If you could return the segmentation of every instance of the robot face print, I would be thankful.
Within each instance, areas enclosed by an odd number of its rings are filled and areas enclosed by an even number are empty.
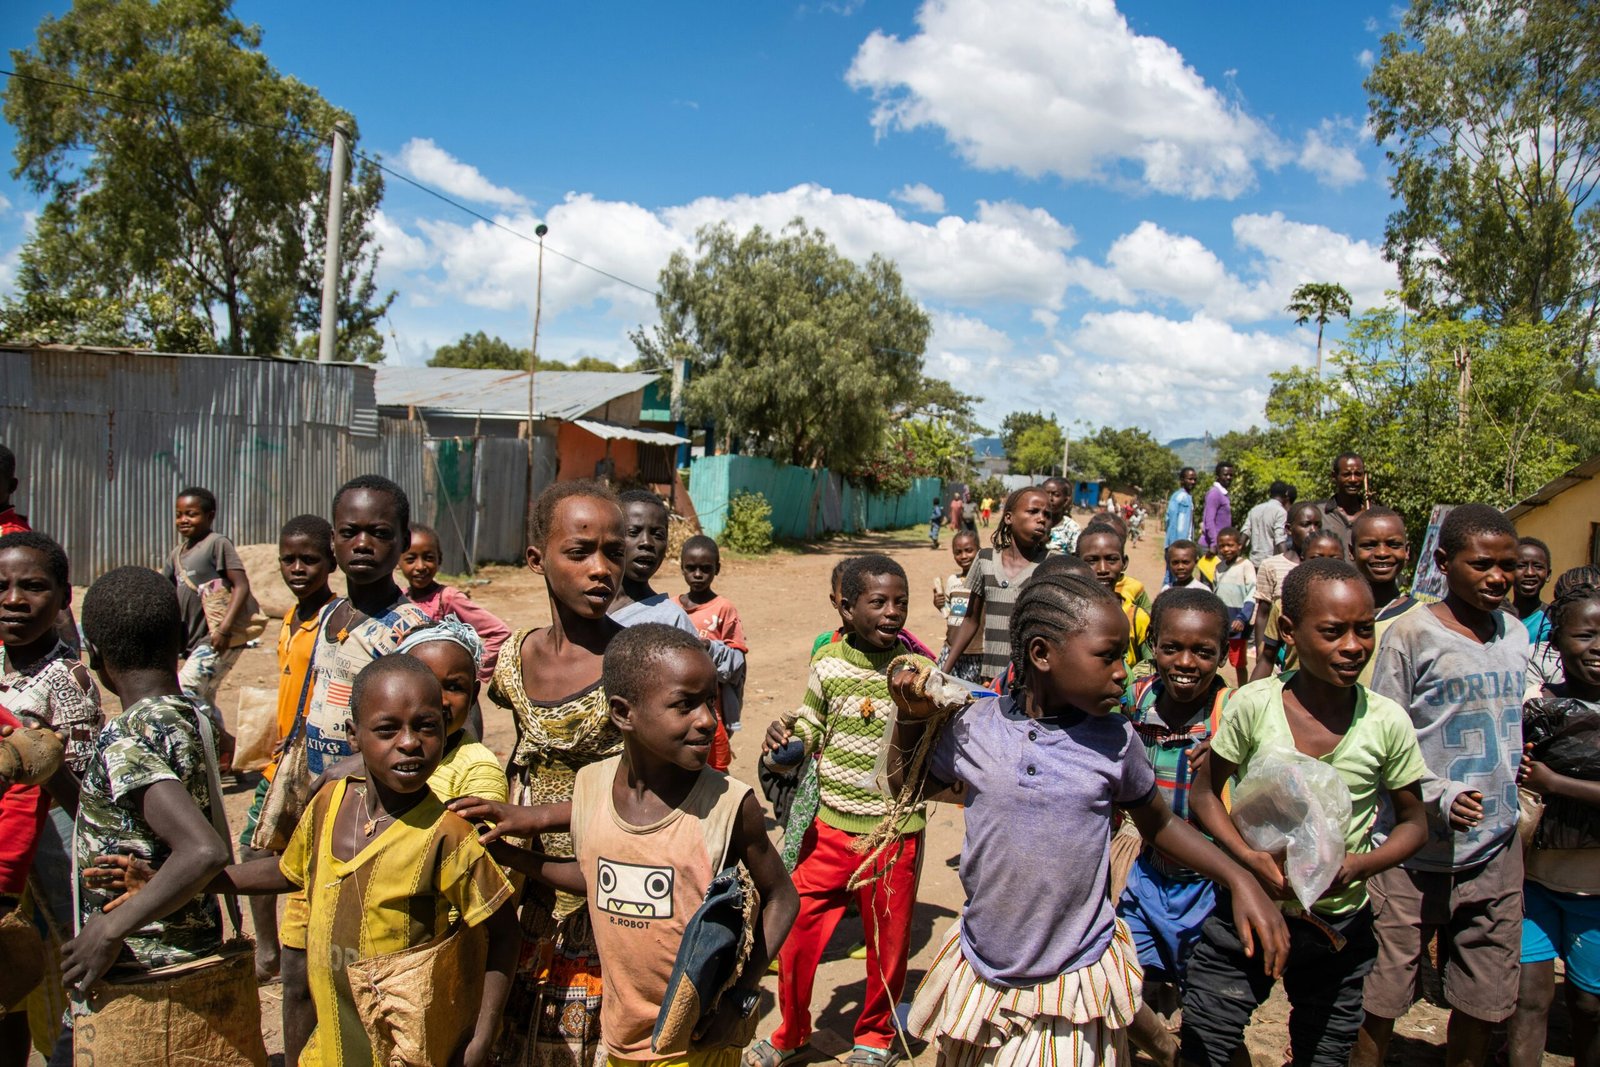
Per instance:
[[[599,858],[595,900],[600,911],[630,919],[667,919],[672,917],[675,869],[665,866],[648,866],[624,863]]]

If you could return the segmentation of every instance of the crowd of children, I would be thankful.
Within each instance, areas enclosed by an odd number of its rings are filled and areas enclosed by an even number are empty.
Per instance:
[[[839,624],[816,638],[803,699],[762,738],[761,788],[782,793],[775,840],[756,790],[728,775],[750,649],[738,608],[715,588],[723,564],[714,539],[689,537],[677,558],[688,592],[657,591],[673,520],[658,496],[581,481],[555,484],[535,501],[525,563],[544,582],[551,623],[515,631],[438,577],[440,546],[394,481],[367,474],[339,488],[328,516],[298,515],[281,527],[277,564],[296,605],[277,630],[277,744],[237,838],[226,830],[219,774],[227,765],[216,687],[260,626],[248,576],[207,489],[188,486],[176,498],[177,545],[162,570],[123,566],[96,578],[82,604],[83,658],[59,626],[70,614],[69,560],[10,506],[15,459],[0,447],[0,746],[43,730],[61,738],[60,762],[34,780],[0,779],[0,936],[55,971],[0,1007],[0,1064],[24,1063],[30,1043],[55,1063],[122,1063],[105,1043],[118,990],[177,1004],[201,976],[208,1013],[257,1032],[215,1062],[263,1063],[256,985],[282,975],[285,1062],[312,1065],[419,1063],[569,1067],[650,1062],[689,1067],[777,1067],[808,1053],[817,967],[846,911],[859,911],[865,971],[847,1064],[892,1067],[919,1038],[949,1067],[1128,1063],[1132,1044],[1160,1065],[1220,1066],[1237,1059],[1252,1015],[1280,980],[1290,1003],[1288,1062],[1380,1065],[1439,934],[1450,1063],[1487,1063],[1495,1026],[1507,1025],[1511,1067],[1539,1063],[1561,960],[1578,1063],[1600,1063],[1600,950],[1592,943],[1600,881],[1600,786],[1571,755],[1577,724],[1600,714],[1600,570],[1568,572],[1545,603],[1551,554],[1489,506],[1461,504],[1441,524],[1435,560],[1448,592],[1434,603],[1404,589],[1411,548],[1402,516],[1369,502],[1359,457],[1339,457],[1335,498],[1232,524],[1225,463],[1200,520],[1167,542],[1159,596],[1128,573],[1128,523],[1112,511],[1078,526],[1061,480],[951,509],[954,572],[933,585],[945,628],[937,654],[906,629],[913,593],[901,564],[878,553],[841,560],[829,588]],[[1348,794],[1337,873],[1303,905],[1282,854],[1257,848],[1229,814],[1229,793],[1288,757],[1325,764]],[[959,871],[965,902],[901,1018],[931,797],[959,797],[965,817]],[[480,693],[509,714],[516,740],[503,763],[481,741]],[[228,930],[235,895],[250,898],[256,951],[242,972]],[[777,1028],[755,1041],[755,1018],[769,964],[777,970]],[[975,694],[956,710],[928,696],[938,669]],[[994,519],[987,547],[957,509]]]

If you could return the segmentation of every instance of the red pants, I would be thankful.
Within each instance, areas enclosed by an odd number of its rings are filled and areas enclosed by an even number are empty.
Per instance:
[[[812,1033],[810,1004],[816,972],[824,949],[843,914],[851,894],[845,885],[864,858],[850,847],[857,837],[817,821],[806,834],[792,879],[799,896],[799,913],[779,955],[779,1004],[783,1019],[770,1040],[779,1049],[795,1049],[808,1041]],[[877,871],[898,853],[898,859],[889,874],[856,890],[867,949],[865,990],[854,1032],[854,1043],[875,1048],[891,1048],[896,1030],[894,1013],[905,984],[911,924],[920,870],[922,832],[901,838],[899,846],[878,862]]]

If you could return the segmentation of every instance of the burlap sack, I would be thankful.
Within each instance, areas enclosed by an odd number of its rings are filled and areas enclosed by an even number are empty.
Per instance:
[[[300,729],[289,739],[264,799],[251,842],[252,849],[281,853],[285,851],[297,825],[309,804],[311,780],[305,749],[304,729]]]
[[[1120,900],[1135,861],[1142,850],[1144,841],[1131,819],[1125,819],[1112,836],[1110,844],[1110,876],[1109,883],[1110,899],[1114,902]]]
[[[235,746],[232,767],[235,772],[254,772],[262,770],[271,762],[278,739],[277,710],[278,694],[276,689],[242,686],[239,691],[239,702],[234,726]]]
[[[5,961],[0,968],[0,1016],[17,1008],[42,981],[45,962],[45,947],[36,927],[19,906],[0,918],[0,961]]]
[[[157,1063],[180,1067],[266,1067],[267,1057],[262,1036],[253,942],[243,939],[226,944],[219,956],[153,970],[134,979],[103,981],[91,991],[87,1014],[75,1014],[73,1037],[75,1062],[100,1067],[151,1067]]]
[[[487,932],[484,926],[470,927],[460,924],[447,935],[419,947],[380,955],[347,965],[347,974],[356,1010],[371,1041],[376,1062],[384,1067],[432,1067],[448,1063],[456,1050],[470,1040],[481,1004],[487,960]]]

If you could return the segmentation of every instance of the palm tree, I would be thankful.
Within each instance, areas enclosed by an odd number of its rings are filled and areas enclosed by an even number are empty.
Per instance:
[[[1318,324],[1317,345],[1317,377],[1320,383],[1322,372],[1322,346],[1324,327],[1335,315],[1349,320],[1351,312],[1351,296],[1343,286],[1336,283],[1307,283],[1299,286],[1292,292],[1290,302],[1286,307],[1287,312],[1296,316],[1296,323],[1301,326],[1313,320]]]

